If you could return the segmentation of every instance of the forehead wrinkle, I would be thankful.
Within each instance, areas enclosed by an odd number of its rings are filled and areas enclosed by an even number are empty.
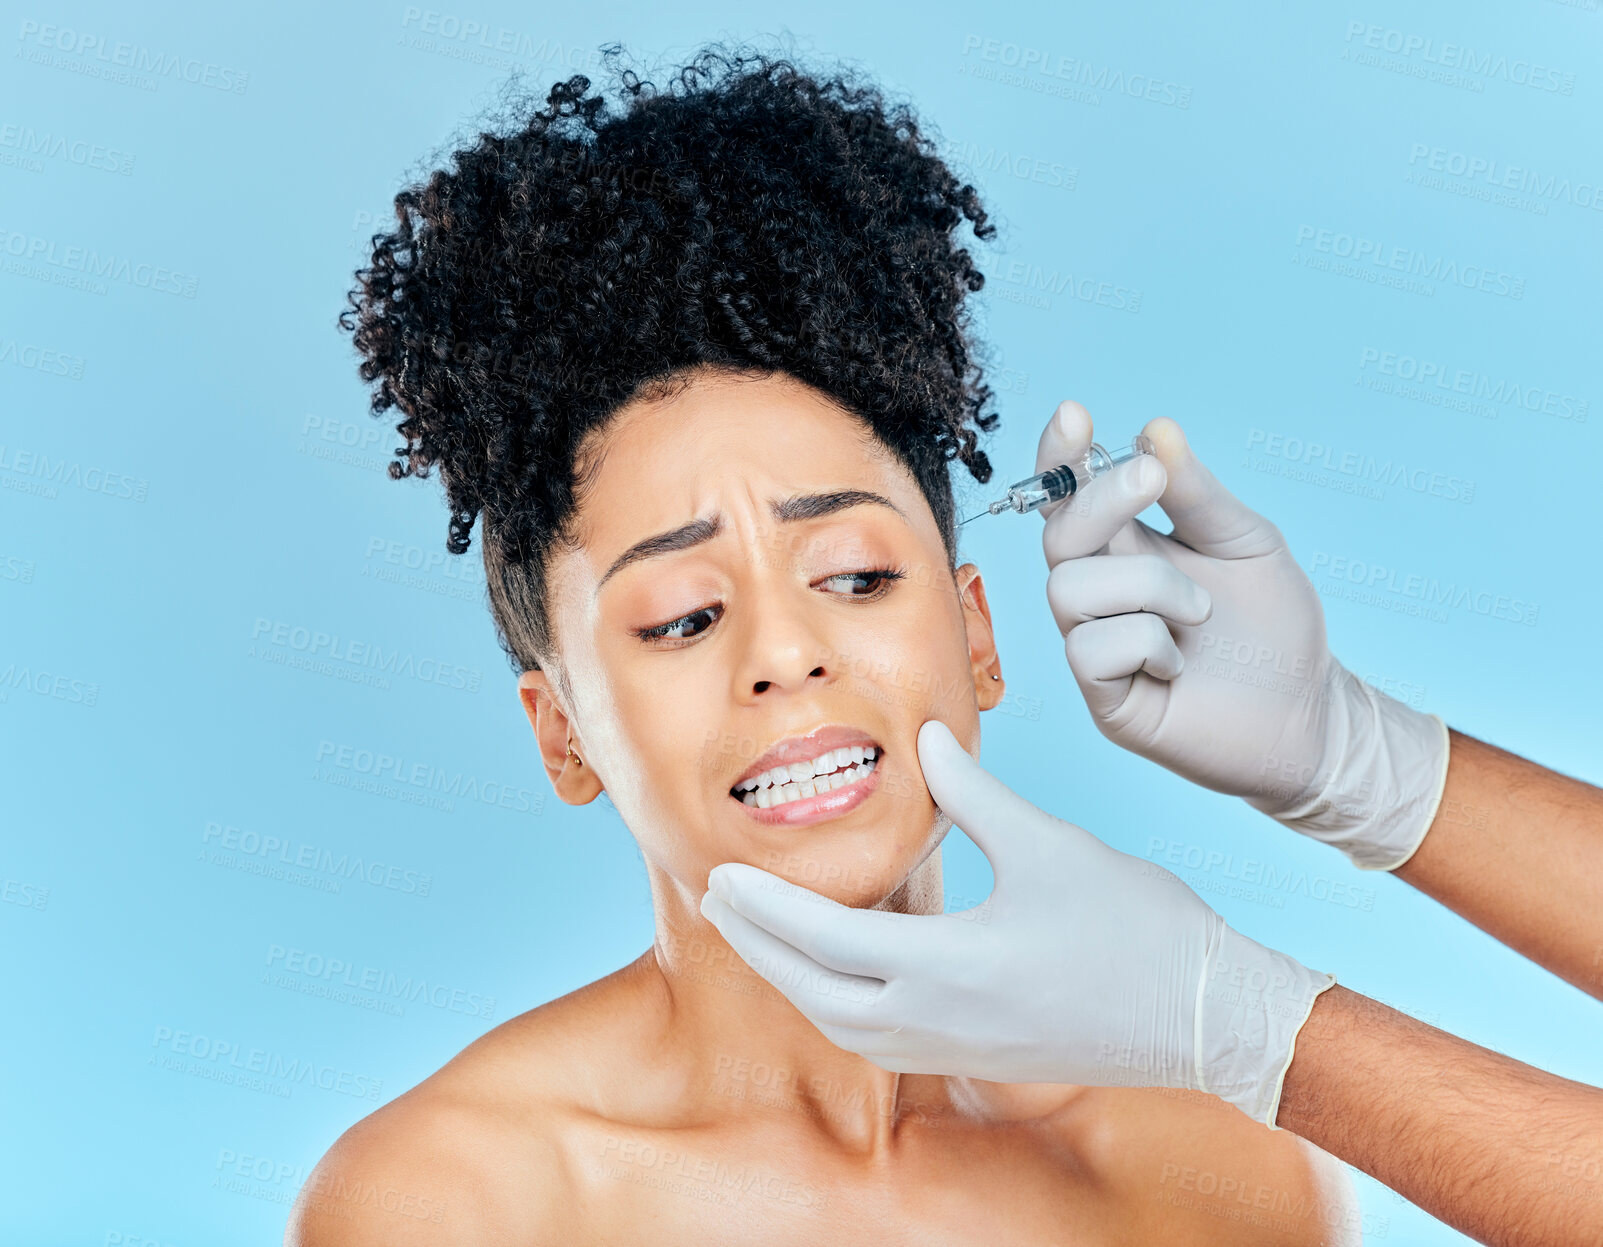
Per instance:
[[[843,489],[795,496],[770,501],[769,509],[778,523],[796,523],[824,517],[855,506],[872,505],[887,507],[911,527],[911,521],[902,509],[881,493],[859,489]],[[720,512],[709,519],[698,519],[672,530],[655,535],[633,545],[619,557],[596,584],[596,595],[613,574],[638,561],[689,548],[711,540],[723,531],[723,516]]]

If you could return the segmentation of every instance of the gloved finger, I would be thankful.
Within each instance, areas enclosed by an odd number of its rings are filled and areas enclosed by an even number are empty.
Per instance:
[[[862,1018],[862,1010],[873,1004],[884,984],[877,980],[840,974],[821,966],[796,949],[750,921],[709,891],[702,897],[700,912],[719,932],[741,958],[811,1020],[849,1026]]]
[[[994,894],[1001,894],[1006,880],[1038,868],[1042,858],[1054,855],[1059,846],[1047,842],[1047,836],[1061,840],[1069,824],[1042,811],[983,768],[956,739],[948,726],[935,718],[921,724],[916,746],[925,783],[937,805],[972,839],[990,861],[995,879]]]
[[[881,1054],[877,1053],[863,1052],[862,1055],[873,1064],[889,1072],[900,1074],[954,1074],[957,1072],[944,1062],[933,1061],[910,1054],[892,1053]]]
[[[1208,591],[1159,554],[1123,555],[1106,554],[1068,560],[1050,569],[1045,593],[1061,634],[1091,619],[1138,612],[1151,612],[1178,624],[1199,625],[1211,616],[1212,604]]]
[[[1039,441],[1035,472],[1039,473],[1079,459],[1093,439],[1092,419],[1084,406],[1072,400],[1066,400],[1060,404],[1047,424]],[[1045,519],[1063,505],[1066,499],[1039,507],[1038,513]]]
[[[1042,531],[1043,550],[1049,568],[1065,560],[1093,555],[1103,551],[1114,536],[1131,523],[1138,514],[1160,498],[1168,481],[1163,465],[1155,456],[1142,454],[1113,468],[1058,504]]]
[[[723,863],[709,874],[709,888],[741,915],[790,945],[821,966],[845,974],[887,980],[904,971],[908,952],[919,944],[916,927],[932,918],[848,907],[746,863]]]
[[[875,1049],[884,1037],[884,1032],[865,1028],[843,1026],[811,1019],[818,1030],[836,1047],[867,1057],[869,1049]]]
[[[1065,638],[1065,650],[1070,668],[1094,717],[1101,721],[1116,712],[1128,696],[1133,676],[1142,670],[1160,680],[1171,680],[1181,672],[1185,662],[1163,620],[1154,614],[1126,614],[1088,621],[1073,628]]]
[[[943,1073],[956,1072],[943,1068],[937,1069],[917,1052],[919,1040],[913,1036],[883,1029],[869,1029],[815,1023],[815,1027],[835,1046],[862,1056],[879,1067],[895,1073]]]
[[[1167,486],[1157,501],[1173,525],[1172,537],[1200,553],[1217,558],[1245,558],[1265,555],[1286,544],[1276,525],[1238,500],[1194,454],[1178,424],[1168,417],[1157,417],[1142,430],[1153,443],[1156,455],[1167,471]]]

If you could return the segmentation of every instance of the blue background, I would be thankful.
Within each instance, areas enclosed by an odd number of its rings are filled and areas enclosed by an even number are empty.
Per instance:
[[[710,37],[754,38],[820,66],[846,61],[916,109],[1003,227],[997,244],[973,246],[990,280],[975,302],[1004,422],[987,446],[1005,481],[1029,473],[1041,425],[1066,396],[1085,402],[1110,445],[1167,412],[1226,483],[1280,526],[1325,596],[1332,646],[1347,666],[1454,725],[1571,774],[1598,779],[1594,493],[1597,434],[1603,13],[1586,3],[1267,6],[940,4],[915,19],[856,3],[614,4],[604,16],[477,0],[456,9],[387,5],[6,5],[0,103],[0,761],[0,935],[7,1243],[276,1243],[298,1184],[338,1133],[508,1017],[610,972],[648,947],[651,912],[634,843],[604,803],[572,810],[550,794],[489,619],[477,557],[449,559],[439,484],[388,480],[392,424],[371,420],[349,340],[332,325],[369,234],[388,223],[393,190],[488,106],[514,65],[536,86],[600,67],[598,45],[619,38],[644,64],[673,67]],[[984,569],[1013,698],[984,721],[984,761],[1016,790],[1137,855],[1180,854],[1186,878],[1237,928],[1439,1026],[1570,1078],[1603,1083],[1597,1005],[1424,898],[1111,746],[1090,725],[1044,602],[1038,519],[1007,516],[965,532],[963,554]],[[317,977],[284,972],[296,956],[427,980],[445,1002],[361,1007],[315,995]],[[1360,1175],[1366,1238],[1405,1245],[1467,1242]],[[297,628],[404,652],[444,683],[337,660],[298,668]],[[1338,254],[1355,249],[1490,272],[1489,291],[1439,278],[1414,289],[1373,280],[1396,270]],[[1505,609],[1417,611],[1410,576],[1510,599]],[[984,858],[955,836],[946,855],[954,909],[989,890]],[[247,1087],[215,1077],[251,1052],[317,1076]],[[1374,486],[1348,466],[1367,457],[1458,484]],[[1399,376],[1422,366],[1484,392],[1454,407]],[[1443,71],[1444,42],[1507,59],[1508,67]],[[115,78],[119,41],[179,69]],[[379,864],[372,883],[316,865],[324,854]],[[112,274],[86,286],[75,247],[113,258]],[[1249,885],[1249,858],[1304,882]],[[373,781],[378,754],[423,783]],[[1492,187],[1510,166],[1533,174],[1534,191]],[[445,802],[426,776],[479,781]],[[1526,61],[1554,71],[1537,87],[1511,80]]]

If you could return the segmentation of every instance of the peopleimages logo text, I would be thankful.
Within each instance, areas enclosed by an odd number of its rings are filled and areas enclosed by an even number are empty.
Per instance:
[[[125,256],[103,255],[91,248],[75,245],[58,248],[54,240],[19,232],[0,225],[0,252],[28,263],[49,265],[64,271],[82,273],[92,278],[126,283],[136,287],[186,298],[195,298],[198,291],[198,277],[149,263],[135,262]]]
[[[1590,400],[1541,386],[1522,383],[1506,377],[1498,378],[1478,371],[1404,353],[1364,346],[1360,356],[1360,373],[1372,369],[1379,374],[1418,386],[1522,408],[1526,410],[1584,423],[1588,417]]]
[[[1418,142],[1411,145],[1409,161],[1411,167],[1423,161],[1428,170],[1527,194],[1543,199],[1567,202],[1579,208],[1603,212],[1603,175],[1593,181],[1573,181],[1567,177],[1543,174],[1533,169],[1482,156]]]
[[[1301,248],[1308,244],[1313,251],[1408,274],[1412,276],[1517,299],[1523,299],[1525,279],[1487,265],[1461,264],[1443,255],[1430,256],[1427,252],[1305,224],[1298,227],[1296,245]]]
[[[1310,562],[1309,575],[1323,575],[1338,583],[1345,582],[1368,591],[1377,591],[1439,607],[1462,608],[1475,614],[1530,626],[1538,622],[1540,606],[1511,596],[1416,573],[1402,573],[1396,569],[1358,559],[1318,551]]]
[[[469,801],[522,813],[541,814],[545,795],[518,785],[494,781],[421,761],[411,762],[397,755],[325,740],[319,742],[316,752],[317,779],[325,769],[382,785],[391,783],[421,794],[440,794],[444,797]]]
[[[1324,443],[1253,428],[1248,435],[1248,449],[1291,462],[1313,465],[1338,474],[1387,486],[1400,486],[1414,492],[1465,503],[1474,501],[1475,482],[1391,457],[1381,458],[1360,452],[1339,450]]]
[[[24,44],[66,55],[90,60],[160,79],[176,80],[229,93],[242,94],[247,88],[250,74],[235,67],[161,51],[139,44],[120,40],[108,41],[104,35],[25,19],[21,24],[18,39]]]
[[[1346,40],[1350,45],[1356,39],[1366,48],[1408,58],[1417,57],[1421,62],[1464,73],[1502,80],[1512,84],[1566,96],[1574,95],[1575,74],[1518,57],[1491,52],[1480,52],[1466,45],[1352,19],[1348,24]]]

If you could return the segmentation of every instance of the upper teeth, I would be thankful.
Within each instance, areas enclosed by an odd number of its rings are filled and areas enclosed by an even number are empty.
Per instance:
[[[793,784],[797,785],[808,784],[817,776],[827,775],[844,767],[853,766],[875,759],[880,751],[874,745],[852,745],[828,751],[811,760],[777,767],[740,782],[734,788],[735,793],[758,792]]]

